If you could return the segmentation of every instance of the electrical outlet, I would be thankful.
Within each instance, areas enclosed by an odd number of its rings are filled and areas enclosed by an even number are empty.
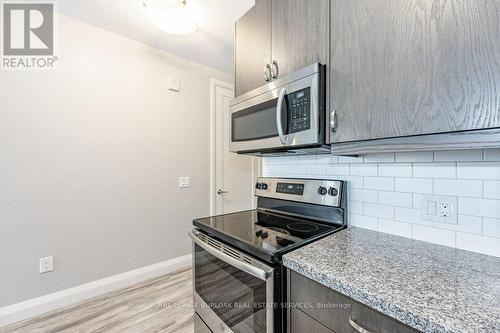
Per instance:
[[[458,224],[457,215],[457,208],[458,202],[457,197],[439,196],[434,196],[422,195],[421,212],[421,219],[437,222],[452,224]]]
[[[189,188],[190,186],[190,177],[179,177],[179,188]]]
[[[54,264],[53,257],[51,256],[49,257],[41,258],[39,262],[39,270],[40,274],[41,274],[53,271],[54,269]]]

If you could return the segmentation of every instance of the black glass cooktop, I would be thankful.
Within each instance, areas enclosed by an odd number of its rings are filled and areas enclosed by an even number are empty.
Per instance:
[[[259,210],[250,210],[241,212],[198,219],[193,221],[195,226],[223,240],[257,256],[268,261],[275,261],[279,255],[305,244],[320,237],[338,230],[341,227],[334,225],[328,225],[285,215],[266,212]]]

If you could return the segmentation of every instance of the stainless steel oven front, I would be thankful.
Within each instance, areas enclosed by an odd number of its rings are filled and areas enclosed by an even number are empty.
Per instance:
[[[270,333],[274,332],[276,305],[274,301],[274,273],[275,269],[195,229],[188,234],[193,241],[193,302],[196,313],[213,333]]]
[[[260,333],[269,333],[274,332],[275,321],[274,284],[274,268],[267,265],[195,229],[189,234],[193,242],[193,300],[196,313],[210,330],[214,333],[247,333],[251,332]],[[205,326],[200,331],[195,333],[204,332]]]
[[[317,63],[238,97],[233,100],[230,105],[231,120],[230,125],[230,151],[240,153],[260,153],[281,151],[319,146],[325,146],[325,67]]]

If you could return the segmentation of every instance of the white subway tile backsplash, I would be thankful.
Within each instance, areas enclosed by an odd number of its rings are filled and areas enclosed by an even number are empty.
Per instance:
[[[455,162],[460,161],[482,161],[483,154],[482,150],[464,150],[462,151],[459,150],[455,151],[438,151],[434,152],[434,162],[453,161]]]
[[[386,163],[382,164],[379,164],[378,171],[378,176],[399,177],[412,177],[412,165],[409,163]]]
[[[377,176],[377,164],[351,164],[350,167],[350,175],[355,176]]]
[[[484,152],[484,161],[500,161],[500,149],[486,149]]]
[[[348,196],[349,200],[356,201],[366,202],[371,203],[377,203],[378,201],[378,195],[377,191],[368,190],[356,189],[351,189],[349,190],[348,191]]]
[[[442,195],[455,196],[472,197],[476,197],[481,198],[483,195],[483,185],[482,181],[478,180],[468,180],[446,179],[434,179],[434,194]]]
[[[419,209],[408,208],[400,207],[396,207],[395,210],[395,218],[396,220],[414,224],[422,224],[421,215],[421,213]],[[431,222],[422,222],[425,224],[431,225]]]
[[[455,247],[455,232],[453,231],[435,228],[434,227],[419,225],[413,225],[413,238],[418,240],[425,241],[446,246]]]
[[[394,178],[380,177],[364,177],[364,183],[365,189],[377,190],[394,191],[395,183],[395,182]]]
[[[352,214],[363,215],[364,213],[364,203],[359,201],[348,201],[348,212]]]
[[[264,164],[263,167],[263,172],[264,174],[283,175],[290,173],[290,165],[278,164]]]
[[[466,179],[471,179],[494,180],[500,180],[500,162],[471,162],[467,163],[457,163],[457,178]],[[482,172],[478,172],[479,169]]]
[[[500,257],[500,239],[465,233],[457,232],[456,239],[457,240],[456,244],[457,248],[489,255]]]
[[[487,236],[492,237],[500,238],[500,219],[483,218],[483,235]]]
[[[402,152],[404,153],[397,153],[395,154],[396,162],[433,162],[434,158],[433,152],[414,152],[408,153]]]
[[[414,163],[413,166],[413,177],[418,178],[456,178],[456,163]]]
[[[500,199],[500,181],[484,181],[484,198],[495,199]]]
[[[316,159],[316,163],[321,164],[333,164],[338,162],[338,158],[337,156],[325,155],[318,155]]]
[[[391,163],[395,161],[395,157],[394,153],[382,153],[378,154],[370,154],[364,155],[364,163]]]
[[[413,208],[417,208],[419,209],[421,208],[421,204],[422,196],[423,195],[414,193],[413,196]]]
[[[314,164],[312,165],[307,165],[307,174],[310,175],[325,175],[326,173],[327,168],[326,165],[322,164]]]
[[[363,163],[363,158],[362,156],[358,157],[344,156],[338,156],[338,163],[347,163],[351,164],[358,163]]]
[[[347,182],[349,224],[364,228],[493,255],[500,256],[500,149],[460,151],[374,154],[357,157],[330,156],[326,155],[273,157],[263,159],[263,176],[340,179]],[[430,221],[421,219],[420,207],[423,194],[444,195],[458,197],[458,224],[450,224]]]
[[[330,175],[349,175],[350,173],[350,168],[349,164],[334,164],[327,166],[327,174]]]
[[[316,155],[304,155],[302,156],[297,156],[297,163],[302,164],[309,164],[316,163]]]
[[[469,233],[482,234],[483,228],[483,218],[481,217],[462,215],[458,215],[458,224],[452,224],[436,222],[433,222],[433,226],[444,229],[447,229],[457,231],[465,232]]]
[[[412,224],[400,222],[392,220],[382,219],[378,218],[378,231],[395,235],[410,238],[412,237]]]
[[[284,164],[297,164],[298,162],[297,156],[284,156],[282,160]]]
[[[363,177],[353,176],[336,176],[335,178],[338,180],[342,180],[347,182],[347,188],[350,189],[363,189],[364,185],[364,182]],[[330,178],[331,178],[331,176],[327,176]]]
[[[371,230],[377,231],[378,227],[378,219],[375,217],[371,217],[363,215],[351,214],[349,214],[348,224],[350,225],[359,227]]]
[[[307,175],[307,165],[295,164],[289,166],[289,171],[291,175],[296,176],[303,176]]]
[[[406,207],[413,208],[413,198],[411,193],[392,192],[380,191],[378,194],[378,203],[380,204],[394,206],[402,207]]]
[[[464,198],[458,197],[458,213],[466,215],[480,216],[492,218],[496,218],[500,219],[500,200],[481,199],[471,198]]]
[[[433,194],[433,179],[426,179],[404,178],[395,178],[395,190],[401,192],[410,192],[428,194]]]
[[[389,219],[393,219],[394,217],[394,207],[385,205],[376,204],[370,203],[366,203],[365,201],[364,208],[364,215],[369,216],[382,218]]]

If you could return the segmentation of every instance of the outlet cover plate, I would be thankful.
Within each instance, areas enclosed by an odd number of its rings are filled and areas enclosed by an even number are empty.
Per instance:
[[[458,201],[457,197],[446,196],[432,195],[422,195],[421,210],[421,219],[436,222],[451,224],[457,224],[458,222],[457,216],[458,206]]]
[[[54,270],[54,263],[53,256],[49,256],[51,257],[40,258],[39,265],[39,270],[40,274],[46,273],[50,272]]]
[[[190,177],[179,177],[179,188],[189,188],[190,186]]]

